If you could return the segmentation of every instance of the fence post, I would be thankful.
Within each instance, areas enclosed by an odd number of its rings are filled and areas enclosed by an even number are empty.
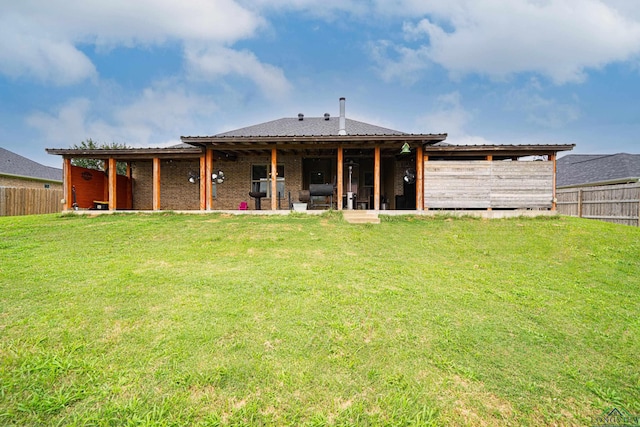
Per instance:
[[[578,217],[581,218],[582,218],[583,210],[583,190],[581,189],[579,189],[578,194]]]

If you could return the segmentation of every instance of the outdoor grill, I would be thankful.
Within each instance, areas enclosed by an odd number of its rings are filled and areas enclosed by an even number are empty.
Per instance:
[[[334,184],[309,184],[309,192],[311,207],[319,206],[332,208],[333,202]],[[325,197],[325,203],[318,203],[314,201],[314,197]],[[326,201],[326,197],[330,197],[330,201],[327,205]]]

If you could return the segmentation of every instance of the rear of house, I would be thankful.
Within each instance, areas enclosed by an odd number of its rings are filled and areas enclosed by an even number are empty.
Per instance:
[[[96,208],[95,201],[103,201],[107,209],[160,210],[289,210],[294,203],[301,203],[310,209],[347,209],[382,210],[473,209],[477,210],[518,209],[555,210],[555,165],[558,152],[572,149],[574,145],[493,145],[467,146],[446,144],[446,134],[410,134],[350,119],[345,116],[345,98],[340,98],[340,115],[334,117],[327,113],[314,117],[299,116],[279,119],[211,136],[182,136],[182,145],[166,148],[96,150],[48,149],[49,153],[64,156],[65,208],[70,209],[73,193],[80,208]],[[108,166],[105,172],[81,170],[70,165],[73,158],[100,158]],[[117,162],[127,163],[127,172],[123,177],[108,172],[115,171]]]

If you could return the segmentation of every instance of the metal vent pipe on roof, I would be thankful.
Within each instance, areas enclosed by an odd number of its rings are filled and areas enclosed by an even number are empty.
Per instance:
[[[324,113],[324,120],[326,121],[330,120],[330,114],[328,113]]]
[[[298,115],[298,119],[299,121],[303,121],[304,119],[304,114],[300,113]]]
[[[340,99],[340,107],[339,128],[339,135],[346,135],[346,125],[345,110],[345,106],[346,98],[342,97]]]

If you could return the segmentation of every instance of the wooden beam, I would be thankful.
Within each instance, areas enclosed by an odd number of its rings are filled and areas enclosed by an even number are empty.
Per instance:
[[[557,196],[556,192],[557,178],[557,170],[556,153],[552,153],[554,154],[549,155],[549,161],[553,161],[553,176],[552,180],[553,184],[553,191],[552,202],[551,211],[556,211],[557,209]]]
[[[117,162],[115,158],[108,158],[108,194],[109,210],[117,210]]]
[[[271,151],[271,210],[277,210],[277,150],[274,146]]]
[[[380,168],[381,158],[380,145],[376,145],[374,149],[374,210],[380,210],[380,184],[381,180],[380,175]]]
[[[206,153],[203,153],[200,159],[199,176],[200,176],[199,180],[200,200],[200,210],[206,210],[207,207],[206,202],[207,189],[206,188]]]
[[[153,210],[160,210],[161,206],[160,190],[161,186],[161,178],[160,180],[161,172],[161,158],[154,158],[153,161]]]
[[[213,149],[207,147],[206,151],[205,168],[205,175],[204,180],[206,188],[206,210],[213,210],[213,197],[212,199],[213,188],[212,177],[214,165],[213,162],[214,162]]]
[[[69,210],[73,208],[73,193],[72,189],[73,187],[71,170],[72,168],[71,162],[71,158],[64,157],[63,162],[63,189],[64,197],[63,210]]]
[[[424,150],[422,146],[419,146],[416,150],[416,208],[419,212],[424,210]]]
[[[337,210],[343,210],[342,198],[343,200],[343,182],[344,178],[343,174],[344,174],[343,168],[344,158],[344,153],[342,145],[340,145],[337,150],[337,192],[336,199]]]

